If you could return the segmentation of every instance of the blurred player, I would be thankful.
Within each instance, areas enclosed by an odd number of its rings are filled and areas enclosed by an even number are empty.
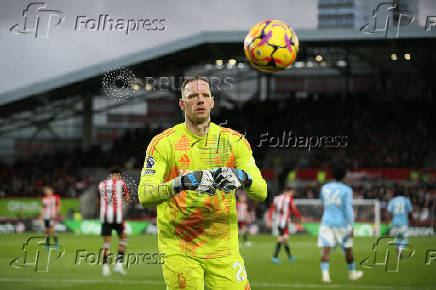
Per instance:
[[[352,249],[353,243],[353,232],[354,222],[352,201],[353,199],[353,190],[342,182],[346,175],[346,169],[342,167],[337,167],[332,170],[332,174],[335,180],[322,186],[320,195],[321,203],[324,208],[321,225],[319,230],[318,243],[318,247],[322,247],[323,251],[321,260],[322,282],[331,282],[329,270],[330,249],[336,247],[337,244],[341,245],[345,252],[347,265],[349,272],[349,279],[353,281],[362,277],[363,271],[356,271],[354,261]]]
[[[49,248],[49,242],[50,236],[52,236],[56,247],[59,248],[58,238],[55,231],[54,227],[56,222],[56,219],[60,212],[60,198],[58,195],[54,194],[53,189],[49,186],[44,186],[43,189],[45,195],[43,196],[42,201],[43,206],[40,217],[43,219],[45,228],[45,234],[46,244]]]
[[[301,222],[302,216],[298,211],[295,206],[293,197],[294,193],[294,188],[290,185],[286,185],[284,192],[281,195],[275,196],[273,201],[270,206],[268,217],[267,227],[271,228],[273,215],[276,219],[278,228],[278,239],[274,254],[272,258],[272,262],[277,264],[281,262],[278,257],[282,245],[284,246],[288,259],[291,263],[295,261],[295,257],[291,253],[290,248],[288,244],[289,237],[289,233],[288,228],[291,222],[291,213],[295,215]]]
[[[236,204],[237,213],[238,215],[238,227],[243,236],[244,244],[246,246],[251,246],[251,242],[249,241],[248,240],[248,226],[250,222],[250,216],[249,216],[247,200],[245,193],[239,194],[239,198]]]
[[[129,201],[129,194],[127,186],[121,175],[121,169],[115,168],[111,170],[110,178],[101,181],[98,187],[100,195],[100,219],[102,223],[102,229],[101,234],[104,240],[103,249],[103,265],[102,276],[109,276],[111,273],[108,262],[108,258],[111,244],[112,234],[112,230],[116,230],[119,238],[118,251],[114,271],[122,275],[126,274],[123,268],[124,253],[127,245],[127,236],[124,232],[123,209],[123,201]]]
[[[221,127],[210,121],[210,112],[214,106],[214,99],[207,79],[197,77],[188,79],[182,84],[181,91],[180,107],[185,113],[185,122],[177,125],[154,137],[147,149],[138,192],[139,200],[144,207],[157,206],[157,212],[159,251],[165,254],[165,262],[162,266],[164,279],[168,289],[204,289],[205,285],[210,289],[250,289],[243,259],[239,252],[235,189],[242,188],[252,200],[264,201],[267,194],[267,185],[255,163],[250,146],[242,135],[230,129]]]
[[[397,249],[400,256],[402,250],[408,241],[408,234],[409,214],[411,217],[412,207],[410,199],[400,194],[399,191],[394,191],[394,197],[389,203],[387,209],[390,214],[392,214],[392,225],[393,227],[390,233],[391,235],[395,236]]]

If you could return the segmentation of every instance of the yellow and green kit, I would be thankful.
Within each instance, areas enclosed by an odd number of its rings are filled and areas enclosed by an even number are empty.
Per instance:
[[[244,189],[250,198],[257,201],[264,201],[267,195],[267,185],[255,163],[250,145],[243,135],[231,129],[218,126],[211,122],[206,136],[196,136],[186,128],[185,123],[179,124],[155,136],[148,146],[138,192],[138,196],[142,205],[146,207],[157,205],[157,216],[159,251],[165,255],[167,263],[163,265],[164,277],[168,287],[172,289],[200,289],[190,287],[190,281],[204,281],[215,289],[226,287],[232,289],[249,289],[242,257],[239,253],[236,202],[234,192],[228,193],[218,190],[211,196],[206,193],[188,190],[175,194],[171,184],[171,180],[186,173],[198,170],[210,170],[220,167],[238,168],[250,174],[253,181],[251,185]],[[190,277],[184,269],[189,269],[188,264],[194,268],[195,277]],[[198,277],[203,270],[203,277]]]

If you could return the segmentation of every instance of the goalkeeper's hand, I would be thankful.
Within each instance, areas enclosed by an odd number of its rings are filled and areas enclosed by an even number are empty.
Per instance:
[[[249,187],[252,183],[252,179],[250,175],[244,171],[239,169],[233,168],[222,167],[214,170],[213,173],[213,178],[217,189],[222,190],[226,192],[231,192],[231,191],[242,187],[243,188]]]
[[[205,192],[210,195],[214,195],[216,190],[214,183],[214,179],[211,171],[207,170],[198,170],[178,177],[172,180],[172,186],[177,194],[178,193],[184,190],[195,190],[199,192]]]

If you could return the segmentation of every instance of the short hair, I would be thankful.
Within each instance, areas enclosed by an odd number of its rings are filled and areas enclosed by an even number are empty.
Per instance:
[[[345,167],[341,166],[337,166],[333,168],[332,171],[333,178],[338,181],[342,180],[346,175],[347,171],[346,171]]]
[[[405,194],[404,188],[402,186],[398,185],[396,186],[394,186],[393,192],[393,196],[404,196]]]
[[[122,170],[120,168],[116,167],[115,167],[111,169],[110,172],[112,174],[122,174]]]
[[[289,182],[285,184],[283,188],[284,191],[293,190],[297,189],[296,188],[296,183],[294,182]]]
[[[193,76],[195,77],[189,77],[184,80],[181,86],[181,95],[183,98],[183,92],[185,88],[189,83],[197,80],[201,80],[205,82],[210,86],[210,84],[209,80],[205,77],[197,76]]]

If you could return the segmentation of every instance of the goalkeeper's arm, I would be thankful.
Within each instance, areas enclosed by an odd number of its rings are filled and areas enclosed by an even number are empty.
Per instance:
[[[164,182],[169,174],[170,168],[169,170],[170,164],[168,158],[171,154],[169,151],[167,144],[165,144],[164,140],[158,143],[159,137],[161,135],[156,135],[150,143],[146,151],[146,155],[143,168],[140,177],[140,183],[138,189],[138,198],[143,207],[151,207],[166,201],[172,197],[177,193],[171,185],[171,181]]]
[[[214,183],[211,171],[205,170],[196,171],[182,176],[179,176],[167,182],[163,182],[168,173],[168,165],[169,163],[165,156],[164,146],[160,151],[155,151],[152,153],[147,150],[147,155],[141,175],[138,191],[138,198],[141,204],[145,207],[150,207],[166,201],[168,200],[183,190],[195,190],[201,192],[205,192],[211,195],[215,193]]]
[[[256,165],[252,153],[250,146],[248,142],[245,138],[241,138],[235,143],[236,148],[235,153],[235,167],[242,170],[250,176],[251,182],[248,186],[244,187],[244,189],[247,193],[250,198],[257,201],[264,201],[267,196],[267,186],[266,182],[263,178],[259,169]]]
[[[151,207],[166,201],[176,194],[175,190],[171,186],[171,182],[163,183],[155,183],[143,181],[142,177],[138,190],[138,198],[140,202],[143,207]]]

